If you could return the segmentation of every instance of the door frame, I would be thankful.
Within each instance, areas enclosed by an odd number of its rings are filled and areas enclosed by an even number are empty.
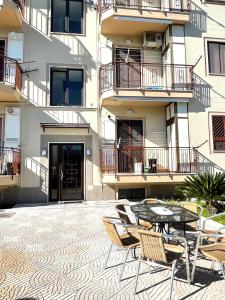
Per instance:
[[[84,198],[82,202],[86,202],[86,157],[85,155],[86,151],[86,147],[85,142],[48,142],[48,190],[47,203],[51,203],[50,198],[50,163],[50,148],[51,144],[83,144],[83,155],[84,159],[83,168],[83,190]],[[60,201],[57,202],[60,203]]]

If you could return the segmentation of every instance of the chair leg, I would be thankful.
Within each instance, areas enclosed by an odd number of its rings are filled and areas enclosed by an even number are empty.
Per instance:
[[[134,292],[134,296],[136,294],[137,290],[138,280],[140,268],[141,260],[141,256],[140,254],[139,259],[137,265],[136,272],[135,283]]]
[[[173,288],[174,274],[177,260],[175,260],[172,265],[171,275],[170,286],[169,300],[172,300],[172,290]]]
[[[110,255],[113,245],[113,243],[111,243],[108,254],[107,253],[107,257],[104,265],[104,269],[108,268],[107,267],[107,265]]]
[[[222,263],[220,263],[222,272],[224,278],[225,280],[225,273],[224,264]]]
[[[194,275],[197,263],[198,251],[200,240],[200,239],[199,237],[196,245],[196,249],[194,259],[192,270],[191,277],[191,281],[192,283],[194,279]]]
[[[124,261],[122,267],[119,279],[120,282],[122,280],[122,276],[124,271],[125,266],[128,256],[128,255],[130,251],[129,247],[126,252]]]
[[[189,257],[187,249],[186,248],[185,255],[186,261],[186,265],[187,279],[188,285],[190,285],[190,280],[191,282],[190,277],[190,268],[189,261]]]

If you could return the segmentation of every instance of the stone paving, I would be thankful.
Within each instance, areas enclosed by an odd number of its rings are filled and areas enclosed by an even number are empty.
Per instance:
[[[159,269],[153,274],[149,274],[149,266],[142,264],[141,274],[139,278],[138,293],[135,297],[133,294],[134,280],[136,261],[130,257],[130,261],[127,265],[122,282],[118,282],[118,276],[123,258],[123,253],[117,250],[113,252],[109,263],[111,267],[104,271],[103,267],[109,244],[101,219],[103,215],[115,215],[113,203],[107,204],[101,202],[86,204],[60,204],[44,206],[18,207],[8,210],[0,210],[0,300],[10,299],[25,300],[49,299],[62,300],[78,299],[84,300],[89,299],[98,300],[119,299],[123,300],[128,299],[168,299],[170,271],[163,269]],[[211,263],[202,260],[197,264],[203,267],[196,270],[197,280],[194,285],[189,286],[185,281],[185,268],[181,267],[176,273],[176,278],[174,282],[173,299],[225,299],[225,285],[220,272],[210,270]]]

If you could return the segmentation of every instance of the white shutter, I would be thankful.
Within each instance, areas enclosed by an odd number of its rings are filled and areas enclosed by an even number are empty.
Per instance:
[[[105,42],[107,43],[101,42],[100,45],[100,63],[103,64],[107,64],[112,62],[112,43],[109,41]]]
[[[7,109],[6,107],[5,118],[5,139],[4,146],[7,147],[13,147],[18,148],[20,144],[20,108],[16,107],[8,107]]]
[[[3,0],[0,0],[0,6],[3,6]],[[0,9],[1,9],[1,8],[0,7]]]
[[[116,128],[115,122],[115,118],[113,118],[112,115],[109,119],[108,117],[104,119],[103,128],[103,134],[105,142],[114,142],[116,138],[115,136]]]
[[[19,62],[23,62],[23,51],[24,35],[25,34],[21,33],[10,32],[8,35],[8,45],[7,50],[8,48],[8,54],[7,52],[8,57],[18,60]]]

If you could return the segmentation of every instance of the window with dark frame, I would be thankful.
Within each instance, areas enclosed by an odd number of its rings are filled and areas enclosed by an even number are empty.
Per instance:
[[[65,69],[51,68],[51,78],[50,103],[51,106],[79,106],[83,105],[83,69]]]
[[[209,42],[208,40],[208,61],[209,73],[214,74],[224,74],[225,76],[225,41],[224,43],[220,42]]]
[[[219,115],[214,115],[213,117],[212,115],[212,120],[213,138],[213,147],[214,151],[221,151],[225,152],[225,116]]]
[[[54,32],[71,33],[82,34],[83,32],[83,0],[52,0],[51,25],[51,31]]]

